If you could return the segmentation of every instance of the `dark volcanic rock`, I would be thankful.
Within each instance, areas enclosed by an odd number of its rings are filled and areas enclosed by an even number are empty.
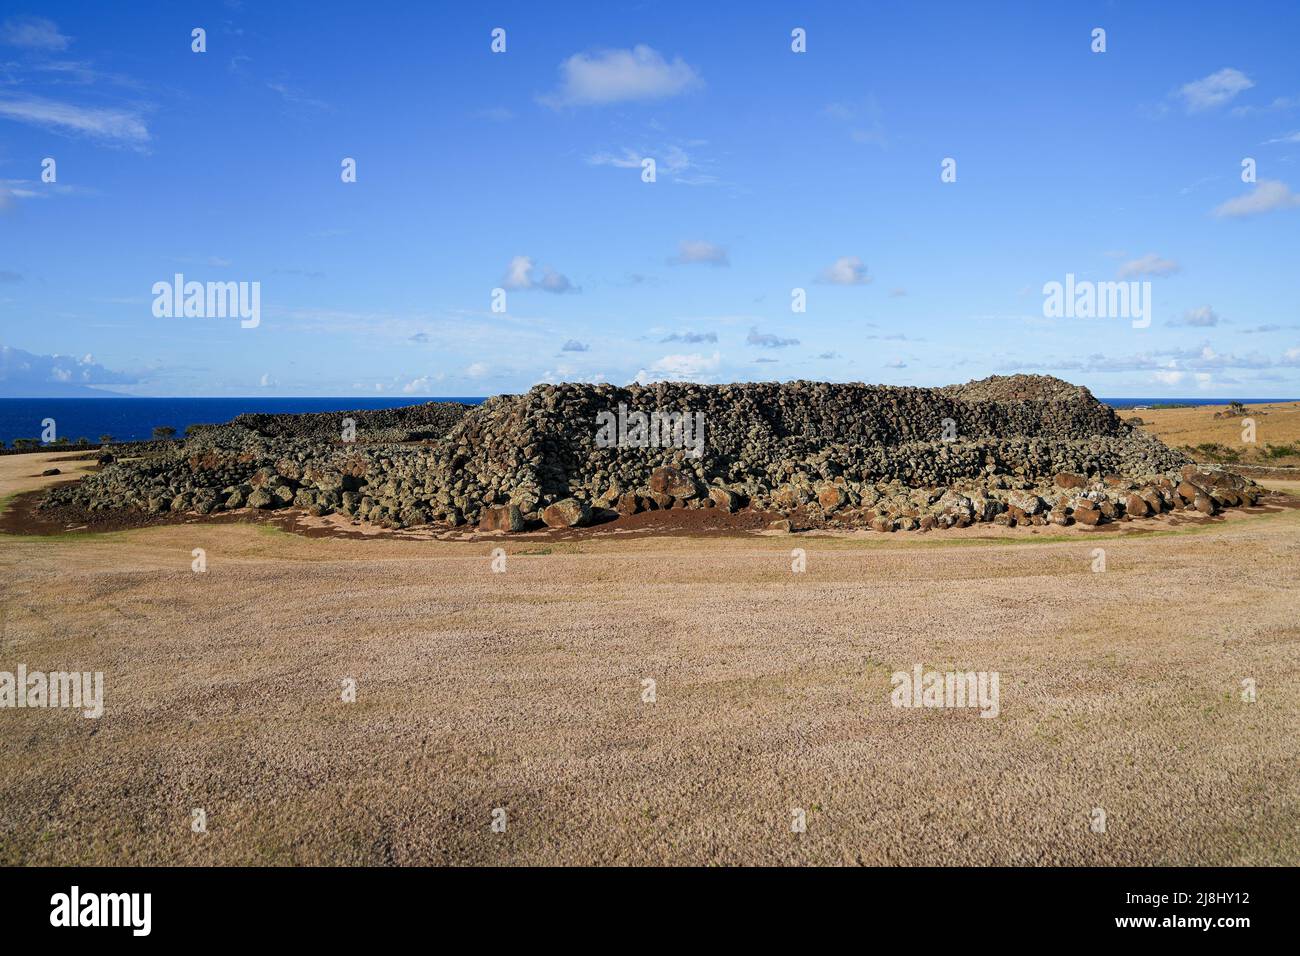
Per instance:
[[[107,464],[97,473],[48,493],[46,501],[102,509],[128,507],[166,512],[179,497],[185,509],[298,508],[335,511],[387,527],[475,524],[494,531],[539,518],[551,526],[570,527],[589,522],[593,507],[626,513],[671,508],[755,509],[793,515],[807,526],[905,528],[962,526],[983,521],[1034,523],[1092,520],[1138,512],[1127,499],[1136,493],[1154,513],[1180,502],[1219,508],[1256,499],[1255,486],[1232,473],[1197,468],[1188,457],[1125,422],[1084,389],[1044,376],[1011,376],[937,389],[803,382],[735,384],[541,385],[522,395],[499,395],[474,408],[453,403],[319,416],[241,416],[229,424],[194,428],[183,442],[159,443],[147,454]],[[599,419],[621,406],[634,412],[698,416],[700,444],[680,448],[682,432],[662,429],[643,441],[598,445]],[[343,441],[343,418],[356,418],[356,441]]]

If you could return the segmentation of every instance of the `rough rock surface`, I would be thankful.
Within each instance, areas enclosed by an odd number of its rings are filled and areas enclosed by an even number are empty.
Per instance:
[[[476,407],[433,403],[404,409],[311,416],[241,416],[228,425],[196,427],[185,440],[143,457],[106,464],[99,473],[49,493],[47,501],[105,511],[126,506],[154,512],[296,507],[320,514],[338,512],[385,527],[476,524],[500,532],[523,525],[581,526],[597,515],[674,508],[756,509],[796,518],[800,527],[868,527],[888,531],[956,527],[990,521],[1012,524],[1104,523],[1141,510],[1197,509],[1205,514],[1255,501],[1258,486],[1229,472],[1198,470],[1186,455],[1136,429],[1082,388],[1049,376],[1010,376],[936,389],[809,382],[733,384],[541,385],[522,395],[499,395]],[[705,428],[699,451],[666,442],[598,443],[598,416],[621,407],[632,411],[700,414]],[[359,417],[355,442],[341,441],[343,417]]]

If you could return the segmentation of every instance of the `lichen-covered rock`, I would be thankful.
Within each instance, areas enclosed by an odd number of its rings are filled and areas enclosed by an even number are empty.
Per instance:
[[[248,495],[246,503],[248,507],[260,509],[268,509],[278,507],[280,503],[278,499],[270,492],[260,487],[255,489]]]

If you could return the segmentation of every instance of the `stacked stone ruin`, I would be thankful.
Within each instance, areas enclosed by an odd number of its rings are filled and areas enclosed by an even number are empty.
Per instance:
[[[788,527],[863,527],[884,531],[960,527],[988,520],[1006,524],[1093,524],[1176,509],[1195,509],[1207,514],[1256,501],[1258,487],[1232,473],[1197,469],[1191,459],[1131,425],[1084,389],[1046,376],[1010,376],[936,389],[810,382],[703,385],[677,382],[627,386],[567,384],[537,386],[524,395],[500,395],[474,407],[450,403],[416,406],[407,414],[360,413],[354,442],[335,435],[346,412],[323,416],[243,416],[228,425],[203,427],[162,455],[111,464],[78,484],[51,491],[47,503],[103,510],[127,506],[155,513],[296,507],[320,516],[336,512],[390,528],[476,525],[490,532],[512,532],[540,526],[568,527],[629,513],[677,509],[750,510],[789,522]],[[685,431],[609,443],[600,426],[615,413],[699,416],[704,440],[693,448]]]

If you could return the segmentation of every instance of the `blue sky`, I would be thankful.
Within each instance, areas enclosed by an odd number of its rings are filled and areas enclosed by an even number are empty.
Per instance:
[[[0,393],[13,395],[56,382],[142,395],[481,395],[524,390],[540,381],[766,380],[813,379],[935,385],[1018,371],[1053,373],[1109,396],[1300,396],[1300,70],[1295,57],[1300,15],[1294,3],[1252,4],[1250,16],[1221,4],[835,3],[657,4],[517,4],[151,3],[19,3],[0,18]],[[1085,281],[1151,281],[1154,319],[1146,329],[1122,319],[1045,318],[1043,286],[1070,273]],[[262,320],[154,317],[152,287],[180,272],[187,280],[260,282]],[[191,52],[192,28],[206,29],[207,52]],[[807,52],[791,52],[793,28],[806,29]],[[343,158],[356,159],[357,182],[341,182]],[[641,159],[656,159],[657,181],[642,182]],[[44,158],[57,160],[57,181],[41,182]],[[956,159],[956,182],[940,181],[943,159]],[[807,312],[791,311],[793,288],[806,290]],[[506,30],[506,52],[491,52],[493,28]],[[1106,52],[1091,52],[1095,27],[1106,29]],[[1255,159],[1257,182],[1241,181],[1245,157]],[[506,289],[506,313],[490,310],[496,288]]]

